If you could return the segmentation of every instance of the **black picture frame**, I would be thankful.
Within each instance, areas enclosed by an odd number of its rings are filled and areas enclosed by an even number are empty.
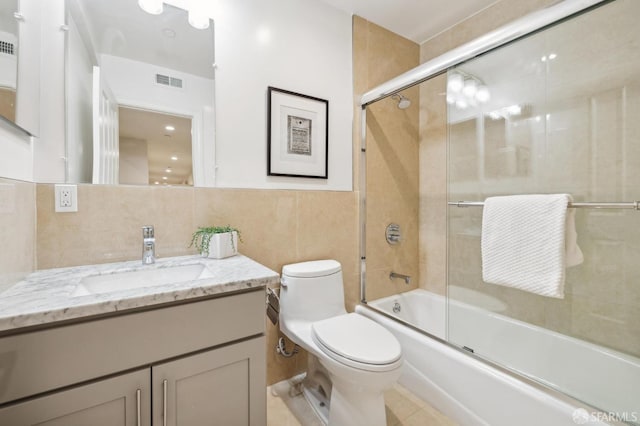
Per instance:
[[[328,179],[328,160],[329,104],[328,100],[319,98],[269,86],[268,90],[267,111],[267,175],[305,178]]]

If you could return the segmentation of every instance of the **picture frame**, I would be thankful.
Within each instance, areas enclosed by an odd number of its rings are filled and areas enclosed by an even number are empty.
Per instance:
[[[269,86],[268,90],[267,113],[267,175],[324,179],[328,179],[328,112],[329,104],[328,100],[323,99]]]

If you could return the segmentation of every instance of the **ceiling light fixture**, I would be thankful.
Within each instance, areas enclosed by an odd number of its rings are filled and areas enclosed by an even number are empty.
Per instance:
[[[456,70],[449,73],[447,83],[447,90],[446,97],[448,105],[455,105],[459,109],[465,109],[469,107],[475,107],[479,104],[487,103],[491,98],[490,90],[481,79],[475,76],[461,70]]]
[[[170,159],[173,161],[177,161],[178,159],[178,157],[174,155],[175,156],[171,156]]]
[[[173,170],[169,167],[168,167],[164,170],[168,173],[171,173],[172,171]]]
[[[175,127],[171,125],[167,125],[166,127],[165,125],[165,130],[170,131],[174,131],[175,129]]]
[[[190,25],[197,29],[207,29],[209,26],[209,18],[205,12],[204,14],[204,9],[202,5],[204,2],[199,0],[195,1],[192,1],[188,9],[188,21]]]
[[[163,0],[138,0],[138,4],[141,9],[150,14],[157,15],[163,12]]]
[[[167,180],[169,178],[165,176],[162,177],[163,180]]]

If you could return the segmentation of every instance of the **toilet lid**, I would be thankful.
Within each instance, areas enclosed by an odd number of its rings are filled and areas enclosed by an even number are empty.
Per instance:
[[[361,315],[351,313],[312,323],[312,330],[318,342],[327,349],[345,358],[361,363],[379,365],[389,364],[398,360],[401,356],[401,347],[396,338],[384,327]]]

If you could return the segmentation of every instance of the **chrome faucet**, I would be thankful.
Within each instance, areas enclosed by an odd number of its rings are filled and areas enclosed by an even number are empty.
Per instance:
[[[142,264],[151,264],[155,263],[155,249],[154,226],[142,226],[143,236],[142,262]]]

